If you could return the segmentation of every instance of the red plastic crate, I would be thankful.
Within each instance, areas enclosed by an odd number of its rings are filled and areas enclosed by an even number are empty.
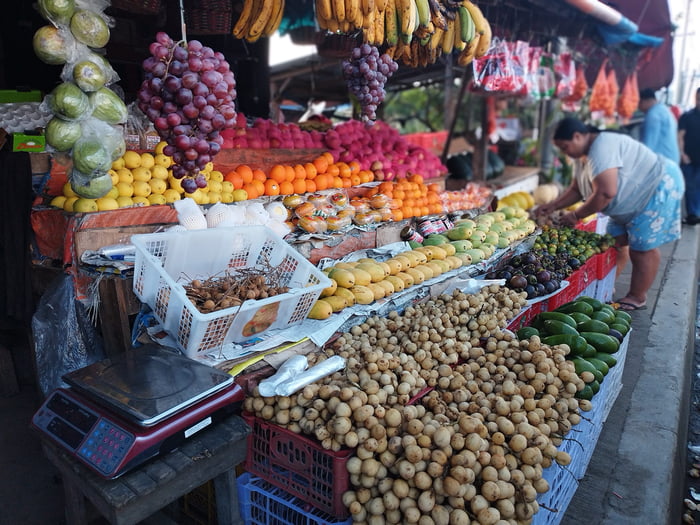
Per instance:
[[[591,220],[586,222],[579,221],[575,226],[575,228],[583,231],[592,232],[596,232],[597,224],[597,218],[595,218]]]
[[[520,328],[526,326],[528,326],[532,318],[531,312],[532,308],[532,305],[528,305],[521,309],[519,313],[516,317],[509,321],[507,328],[508,329],[514,332]]]
[[[347,470],[347,461],[355,452],[351,449],[344,449],[336,452],[324,449],[317,441],[298,434],[249,414],[243,414],[243,418],[251,428],[251,432],[248,436],[245,469],[319,509],[338,518],[344,518],[349,515],[348,508],[343,504],[342,495],[349,489],[349,474]]]
[[[597,272],[596,278],[599,280],[604,279],[616,265],[616,250],[613,246],[604,252],[596,256],[598,261]]]
[[[573,276],[576,281],[579,281],[575,275],[578,271],[573,273],[567,278],[569,281],[569,286],[559,290],[559,291],[548,299],[547,304],[548,311],[554,310],[562,305],[575,299],[579,293],[579,289],[578,285],[574,286],[572,281],[570,280]]]

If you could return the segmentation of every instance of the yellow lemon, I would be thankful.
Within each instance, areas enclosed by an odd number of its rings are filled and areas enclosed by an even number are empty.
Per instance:
[[[222,183],[212,179],[208,183],[207,187],[208,187],[210,192],[221,193],[222,189]]]
[[[211,204],[219,202],[221,202],[222,198],[220,193],[211,191],[207,194],[208,199],[208,203]]]
[[[133,204],[139,206],[150,206],[150,200],[146,197],[140,196],[136,196],[132,198]]]
[[[248,194],[246,190],[242,189],[237,189],[232,192],[233,200],[233,202],[237,202],[247,200],[248,198]]]
[[[151,194],[162,195],[167,188],[167,184],[164,180],[158,179],[151,179],[148,183],[151,188]]]
[[[183,193],[184,191],[181,185],[181,183],[182,179],[178,179],[174,177],[171,175],[169,175],[168,180],[169,186],[173,189],[180,193]]]
[[[208,185],[202,188],[199,188],[199,192],[200,191],[205,194],[207,194],[210,190],[209,186]]]
[[[107,197],[103,197],[96,200],[97,208],[100,211],[105,211],[117,209],[119,205],[116,198]]]
[[[125,167],[124,157],[121,157],[112,162],[111,169],[116,171],[117,170]]]
[[[93,212],[98,211],[98,207],[95,199],[79,198],[73,204],[73,211],[81,213]]]
[[[111,198],[115,199],[119,196],[119,192],[118,187],[114,186],[107,192],[108,193],[102,197],[105,198]]]
[[[66,182],[63,186],[62,191],[63,195],[67,197],[77,197],[76,193],[73,190],[70,184],[70,182]]]
[[[223,181],[222,184],[222,193],[231,193],[234,191],[234,187],[232,183],[228,181]]]
[[[119,182],[129,183],[132,183],[134,179],[133,174],[130,169],[124,168],[122,168],[118,170],[117,171]]]
[[[133,206],[134,203],[131,197],[127,196],[119,196],[117,199],[120,208],[128,207],[129,206]]]
[[[156,165],[151,168],[151,172],[152,178],[160,179],[163,180],[167,180],[167,179],[169,175],[167,168],[159,165]]]
[[[71,197],[67,197],[64,203],[63,207],[64,211],[69,212],[73,212],[73,206],[74,202],[78,200],[78,196],[69,196]]]
[[[141,162],[140,166],[142,167],[149,168],[153,167],[155,163],[155,160],[154,155],[148,152],[145,152],[141,154]]]
[[[220,182],[222,182],[224,177],[223,173],[217,170],[214,170],[210,172],[210,180]]]
[[[232,192],[222,192],[221,195],[221,202],[224,203],[232,203],[233,201],[233,196]]]
[[[124,165],[126,168],[131,169],[139,167],[141,164],[141,155],[137,152],[132,150],[128,150],[123,154]]]
[[[151,187],[148,182],[144,181],[134,181],[133,186],[135,196],[139,196],[146,197],[151,194]]]
[[[147,182],[152,178],[152,174],[150,169],[145,167],[139,167],[131,169],[133,175],[134,181],[143,181]]]
[[[191,198],[198,204],[204,204],[208,203],[208,199],[205,193],[203,193],[199,188],[192,193],[185,193],[184,195],[187,197]]]
[[[67,197],[63,195],[59,195],[55,197],[50,201],[50,206],[52,206],[58,208],[63,208]]]
[[[160,166],[167,168],[169,168],[172,164],[172,158],[168,156],[161,153],[162,154],[156,154],[155,157],[155,165]]]
[[[151,204],[152,205],[163,205],[167,203],[166,198],[161,194],[152,194],[148,196],[148,200]]]
[[[109,169],[108,172],[112,180],[112,184],[115,185],[119,182],[119,177],[118,172],[113,169]]]
[[[173,189],[168,189],[162,194],[165,198],[167,203],[171,203],[181,199],[181,195],[180,194],[177,190]]]
[[[165,141],[160,141],[156,146],[154,150],[155,153],[157,154],[161,154],[163,153],[163,149],[167,146],[167,142]]]
[[[213,169],[214,167],[213,162],[208,162],[202,170],[199,170],[205,173],[210,173]]]
[[[119,182],[116,187],[118,191],[118,197],[129,197],[133,196],[134,192],[134,188],[132,184],[127,182]]]

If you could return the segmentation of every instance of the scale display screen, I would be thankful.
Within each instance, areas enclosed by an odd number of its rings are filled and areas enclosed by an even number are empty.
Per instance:
[[[46,406],[57,415],[67,422],[71,424],[83,433],[88,433],[98,420],[97,416],[87,411],[75,403],[62,396],[53,396]]]

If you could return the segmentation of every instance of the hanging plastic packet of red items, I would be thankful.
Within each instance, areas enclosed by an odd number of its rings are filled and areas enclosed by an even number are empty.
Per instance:
[[[495,40],[488,52],[484,56],[473,61],[474,75],[474,80],[472,84],[472,90],[492,93],[515,94],[522,92],[526,85],[526,62],[523,58],[527,57],[526,43],[522,42],[511,43],[501,40]]]
[[[576,70],[574,61],[570,52],[562,52],[556,56],[554,63],[554,70],[557,82],[556,87],[556,97],[559,99],[565,99],[571,96],[574,92],[576,80]]]

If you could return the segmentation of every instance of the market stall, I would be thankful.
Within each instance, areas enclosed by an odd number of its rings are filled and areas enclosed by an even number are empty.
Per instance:
[[[237,106],[236,78],[224,55],[196,40],[158,32],[146,53],[135,105],[127,106],[112,88],[118,76],[107,60],[93,51],[107,45],[110,33],[103,8],[91,5],[74,14],[70,3],[39,2],[48,25],[38,31],[34,50],[47,64],[65,64],[60,83],[42,102],[50,160],[39,179],[31,219],[37,256],[66,269],[63,285],[40,303],[33,324],[39,386],[47,399],[33,421],[47,444],[44,451],[64,476],[70,517],[82,515],[84,495],[115,522],[143,517],[182,496],[187,513],[219,508],[219,522],[235,522],[237,510],[245,523],[297,522],[320,523],[558,523],[585,469],[609,411],[619,392],[630,328],[629,316],[610,307],[616,260],[601,217],[589,217],[572,230],[555,223],[537,224],[527,211],[556,197],[557,186],[538,193],[533,167],[511,167],[489,185],[473,181],[458,189],[447,188],[439,146],[405,138],[377,116],[387,80],[401,68],[427,68],[441,56],[477,72],[476,90],[512,96],[524,86],[493,87],[496,80],[527,81],[524,75],[477,76],[496,59],[489,20],[475,4],[404,3],[316,3],[316,21],[325,32],[325,53],[344,51],[343,76],[356,100],[355,118],[344,122],[281,123],[265,118],[247,119]],[[236,38],[254,42],[276,30],[284,13],[280,4],[253,17],[254,2],[246,1],[232,29]],[[204,387],[180,400],[177,383],[209,369],[225,389]],[[142,346],[161,349],[147,366],[131,360],[148,355]],[[575,67],[554,77],[573,90]],[[146,420],[133,417],[139,401],[155,411]],[[71,305],[70,318],[49,297]],[[245,473],[234,480],[233,467],[242,461]],[[91,442],[93,432],[108,445]],[[239,501],[230,494],[236,481]]]

